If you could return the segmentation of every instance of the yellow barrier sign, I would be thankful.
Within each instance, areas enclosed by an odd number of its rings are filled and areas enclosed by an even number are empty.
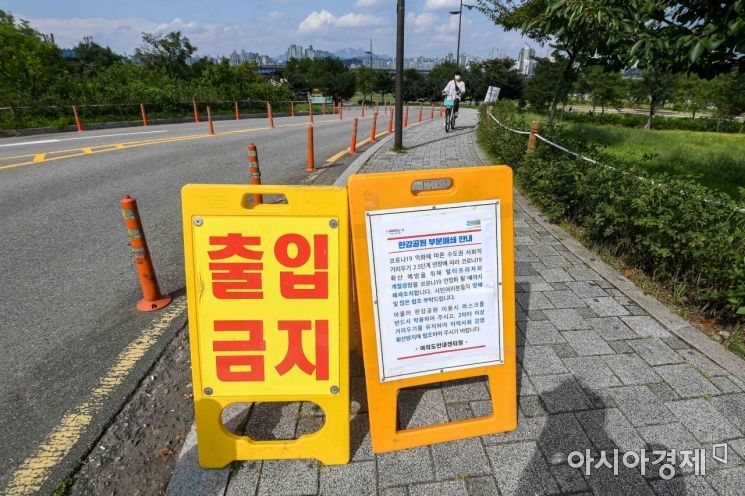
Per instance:
[[[318,187],[188,185],[182,189],[185,254],[196,421],[200,465],[210,468],[221,467],[232,461],[283,458],[316,458],[327,464],[347,463],[349,456],[348,324],[349,320],[349,263],[347,197],[344,188]],[[323,409],[327,420],[321,430],[293,441],[258,441],[227,432],[221,421],[221,411],[231,403],[274,401],[313,401]],[[258,194],[284,194],[287,204],[253,204],[249,199]]]
[[[354,254],[355,273],[373,450],[383,452],[511,430],[517,426],[516,351],[515,324],[512,173],[508,166],[492,166],[455,169],[356,175],[351,177],[348,185]],[[407,429],[398,429],[398,394],[401,389],[478,376],[488,377],[492,406],[490,415],[443,424]],[[427,189],[425,185],[444,184],[450,185],[443,189]]]

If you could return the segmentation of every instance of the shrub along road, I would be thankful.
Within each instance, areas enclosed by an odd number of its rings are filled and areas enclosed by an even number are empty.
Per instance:
[[[9,139],[0,142],[0,214],[3,220],[0,268],[5,282],[0,289],[0,360],[4,372],[0,381],[0,439],[4,439],[4,456],[0,466],[0,489],[15,480],[15,495],[27,492],[43,481],[40,491],[46,493],[62,480],[112,417],[185,319],[178,307],[157,315],[138,313],[133,306],[141,296],[118,203],[123,194],[136,196],[162,291],[180,296],[184,289],[182,234],[180,216],[180,189],[186,183],[248,183],[247,143],[257,143],[264,184],[297,184],[305,180],[307,117],[275,119],[276,129],[267,129],[267,120],[215,121],[216,136],[205,137],[207,123],[175,125]],[[343,122],[331,116],[315,118],[316,166],[326,165],[326,159],[348,146],[353,114],[345,113]],[[342,165],[323,170],[311,178],[314,182],[329,184],[343,171]],[[370,135],[370,117],[360,120],[359,140]],[[42,157],[34,164],[3,168],[21,162],[29,155]],[[72,156],[52,161],[43,160],[67,154]],[[380,117],[378,129],[388,122]],[[69,150],[84,150],[76,155]],[[128,134],[145,131],[152,134]],[[174,305],[184,304],[177,298]]]

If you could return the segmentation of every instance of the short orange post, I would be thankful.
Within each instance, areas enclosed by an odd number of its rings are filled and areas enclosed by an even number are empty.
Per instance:
[[[423,103],[420,103],[420,107],[418,117],[418,123],[421,123],[423,118]]]
[[[144,103],[141,103],[140,106],[141,114],[143,125],[143,127],[148,127],[148,122],[146,113],[144,105]]]
[[[440,110],[439,114],[440,118],[443,118],[445,113],[442,105],[440,105]]]
[[[404,128],[408,127],[408,121],[409,107],[407,106],[405,110],[404,120],[403,125]]]
[[[530,133],[528,141],[527,149],[527,153],[531,154],[535,153],[537,142],[536,134],[537,134],[540,128],[540,121],[532,121],[531,124]]]
[[[389,116],[388,127],[387,131],[390,135],[393,131],[393,127],[394,111],[392,107],[390,109]]]
[[[314,131],[313,126],[311,123],[308,127],[307,136],[307,166],[305,171],[309,173],[315,172],[314,149]]]
[[[236,120],[240,120],[240,110],[238,101],[236,101],[234,102],[235,110],[235,118]]]
[[[83,129],[81,121],[79,115],[78,111],[77,106],[73,105],[72,108],[76,125],[77,127],[77,132],[83,132]]]
[[[249,165],[250,183],[253,185],[261,185],[261,177],[256,144],[253,143],[248,144],[249,158]],[[259,194],[255,194],[253,197],[253,204],[263,204],[263,197]]]
[[[156,310],[166,307],[172,300],[171,296],[161,294],[152,262],[147,245],[138,210],[136,200],[126,194],[120,201],[120,206],[127,230],[129,242],[134,259],[144,299],[139,300],[136,306],[138,310],[147,312]]]
[[[266,104],[268,119],[270,128],[274,128],[273,116],[272,111],[272,107],[271,103],[267,101]]]
[[[311,100],[308,100],[309,110],[309,123],[312,124],[313,124],[314,120],[313,117],[313,109]]]
[[[342,102],[339,102],[339,118],[340,120],[343,119],[343,107]]]
[[[215,135],[212,118],[211,115],[211,110],[210,106],[206,106],[207,111],[208,121],[208,126],[209,134],[211,135]]]
[[[376,141],[376,127],[378,115],[378,112],[374,112],[373,115],[371,129],[371,133],[370,142],[374,144]]]
[[[430,115],[430,120],[433,120],[434,118],[435,109],[435,105],[433,102]]]
[[[296,117],[295,106],[294,101],[291,101],[291,117],[294,118]]]
[[[365,104],[364,101],[361,107],[361,117],[364,118],[365,116]]]
[[[199,123],[200,121],[198,107],[196,100],[193,100],[193,110],[195,123]]]
[[[352,132],[350,146],[350,153],[352,154],[356,154],[357,135],[358,123],[358,119],[356,116],[353,121]]]

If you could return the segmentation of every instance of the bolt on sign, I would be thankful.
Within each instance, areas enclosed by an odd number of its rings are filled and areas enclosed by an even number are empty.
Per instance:
[[[347,464],[350,455],[349,434],[348,330],[349,314],[349,258],[347,197],[345,188],[313,187],[218,185],[186,185],[182,191],[184,239],[196,423],[200,466],[217,469],[234,460],[316,458],[326,464]],[[281,401],[313,401],[325,411],[325,424],[318,432],[293,440],[258,441],[228,432],[222,424],[221,413],[230,403],[273,402]],[[287,204],[253,204],[254,195],[285,195]]]
[[[358,175],[351,177],[348,185],[356,281],[373,448],[376,453],[512,430],[517,426],[516,350],[515,331],[512,172],[508,166],[489,166],[457,169]],[[488,377],[492,406],[491,415],[444,424],[399,430],[397,419],[397,399],[399,390],[433,383],[481,376]]]

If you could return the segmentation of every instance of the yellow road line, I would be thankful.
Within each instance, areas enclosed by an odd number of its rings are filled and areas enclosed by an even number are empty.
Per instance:
[[[337,161],[345,155],[351,152],[348,147],[347,149],[343,150],[326,160],[326,163],[333,163]],[[357,146],[362,146],[366,144],[370,141],[369,137],[357,143]],[[376,134],[376,139],[381,136],[388,134],[387,131]]]
[[[32,153],[11,157],[0,157],[0,160],[6,160],[22,158],[32,159],[16,163],[0,166],[0,170],[4,170],[47,162],[106,152],[111,152],[129,148],[151,145],[207,138],[212,138],[218,136],[264,131],[270,130],[270,127],[261,127],[259,128],[252,128],[217,132],[214,136],[207,133],[133,141],[121,143],[100,145],[92,147],[75,148],[64,150],[56,150],[45,153],[44,159],[38,159],[41,153]],[[288,128],[306,126],[308,123],[297,123],[276,126],[276,128]],[[335,120],[329,120],[325,121],[321,121],[315,124],[332,124],[338,122]],[[47,156],[52,154],[66,154],[58,156]]]
[[[186,307],[185,296],[175,299],[164,313],[124,349],[106,375],[100,379],[98,384],[87,400],[65,415],[58,426],[50,433],[32,456],[26,459],[13,475],[11,481],[4,494],[11,496],[29,495],[38,492],[48,477],[51,469],[55,466],[68,454],[115,388],[123,382],[132,369],[177,317],[183,313]]]
[[[44,160],[46,156],[46,153],[35,154],[33,161],[36,162],[40,162]]]

